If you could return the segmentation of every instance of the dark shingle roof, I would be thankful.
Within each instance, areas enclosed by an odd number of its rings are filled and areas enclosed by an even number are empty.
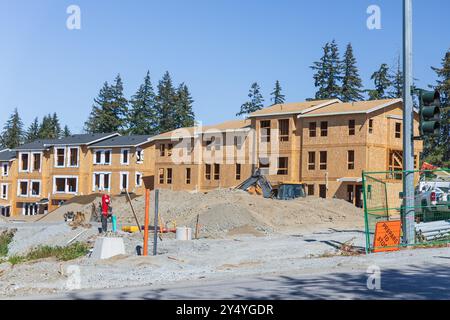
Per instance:
[[[9,161],[15,158],[16,156],[16,152],[13,151],[8,149],[3,149],[5,150],[0,150],[0,161]]]
[[[107,139],[90,145],[91,148],[108,147],[134,147],[138,146],[147,142],[149,142],[149,139],[153,136],[147,135],[131,135],[127,136],[118,136]]]
[[[18,151],[27,150],[43,150],[53,146],[62,145],[88,145],[100,141],[109,137],[117,136],[119,133],[99,133],[97,134],[77,134],[67,137],[59,139],[40,139],[20,146],[14,149]]]

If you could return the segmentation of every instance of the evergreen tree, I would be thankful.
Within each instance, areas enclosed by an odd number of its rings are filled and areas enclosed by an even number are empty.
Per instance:
[[[39,127],[38,136],[41,139],[56,139],[61,137],[61,129],[58,117],[56,113],[52,114],[54,115],[49,114],[46,116],[44,116],[42,121]]]
[[[250,100],[241,105],[240,111],[235,115],[238,116],[246,114],[249,114],[263,108],[263,104],[264,100],[262,95],[260,92],[260,88],[256,81],[255,84],[254,82],[251,86],[248,96]]]
[[[158,133],[169,131],[176,129],[176,92],[173,86],[172,80],[169,72],[166,72],[163,77],[158,84],[158,94],[156,98],[156,105],[157,115],[159,116],[158,127]]]
[[[362,81],[359,75],[357,66],[356,65],[356,60],[353,54],[353,48],[350,42],[347,46],[342,63],[343,69],[342,87],[341,90],[340,99],[344,102],[363,100],[364,96],[362,94]]]
[[[388,90],[391,86],[391,82],[389,74],[389,69],[387,64],[383,63],[380,67],[380,69],[372,74],[371,78],[374,82],[375,88],[376,89],[368,90],[369,96],[369,100],[385,99],[389,98],[388,94]]]
[[[278,104],[283,104],[285,101],[285,95],[282,94],[282,89],[279,81],[277,80],[275,84],[275,89],[274,87],[272,94],[271,92],[272,97],[271,100],[273,103],[273,105]]]
[[[58,117],[55,111],[51,119],[51,123],[53,127],[53,137],[56,138],[60,138],[62,134],[62,132],[60,122]]]
[[[28,129],[26,133],[26,142],[31,142],[35,140],[39,139],[39,129],[40,127],[38,118],[36,117],[31,124]]]
[[[17,108],[15,108],[12,114],[5,124],[1,136],[1,142],[2,146],[6,148],[13,149],[20,145],[23,141],[24,134],[23,129],[23,123],[19,115]]]
[[[179,85],[176,91],[176,126],[177,128],[194,126],[195,116],[194,111],[193,113],[192,105],[194,101],[191,96],[188,87],[183,83]]]
[[[315,99],[326,99],[337,98],[340,96],[341,90],[340,83],[342,79],[342,65],[339,56],[338,46],[334,40],[330,43],[326,43],[323,49],[323,55],[319,61],[313,63],[311,67],[315,72],[314,76],[314,85],[318,89],[315,95]]]
[[[394,98],[402,98],[403,94],[403,75],[400,56],[398,56],[395,68],[395,72],[390,76],[391,78],[391,89],[389,93],[389,97]]]
[[[155,95],[152,85],[149,70],[144,79],[144,83],[140,86],[136,93],[132,97],[130,101],[130,109],[128,117],[128,131],[130,134],[143,135],[149,135],[157,133],[158,124]]]
[[[115,82],[112,86],[105,82],[99,93],[98,97],[94,99],[94,103],[92,107],[92,110],[88,119],[85,123],[85,131],[89,133],[100,133],[115,132],[119,131],[124,132],[126,129],[126,122],[128,110],[128,102],[123,93],[123,84],[119,73],[115,79]]]
[[[68,126],[66,125],[65,125],[62,133],[62,137],[68,137],[72,135],[72,134]]]

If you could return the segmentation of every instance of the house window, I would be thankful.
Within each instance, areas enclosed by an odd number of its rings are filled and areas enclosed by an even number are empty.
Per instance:
[[[40,171],[41,169],[41,154],[39,153],[33,153],[33,165],[32,170],[35,171]]]
[[[167,168],[167,184],[172,184],[172,168]]]
[[[369,119],[368,129],[370,135],[371,134],[373,133],[373,121],[374,121],[373,119]]]
[[[165,144],[160,144],[159,147],[160,152],[160,156],[163,157],[165,156]]]
[[[237,149],[241,149],[243,144],[243,137],[241,136],[234,136],[234,144]]]
[[[25,172],[29,170],[29,154],[27,153],[21,153],[20,156],[20,160],[21,162],[20,167],[21,171],[23,171]]]
[[[64,167],[65,165],[65,148],[56,148],[56,167]]]
[[[102,162],[102,151],[96,151],[95,154],[95,158],[94,156],[95,161],[94,164],[101,164]]]
[[[321,136],[327,136],[328,130],[328,122],[326,121],[322,121],[321,123],[320,121]]]
[[[309,125],[309,137],[316,137],[316,122],[310,122]]]
[[[262,120],[264,121],[260,121],[260,128],[261,142],[270,142],[270,138],[271,122],[270,120]]]
[[[69,148],[69,166],[72,167],[78,167],[78,160],[79,162],[78,155],[78,148]]]
[[[209,164],[205,164],[205,179],[207,180],[211,180],[211,165]]]
[[[307,195],[309,196],[313,196],[314,194],[314,184],[308,184],[307,187]]]
[[[168,156],[172,156],[173,144],[168,144],[168,148],[167,153]]]
[[[347,159],[348,166],[348,170],[352,170],[355,169],[355,157],[354,150],[348,150]]]
[[[185,182],[186,184],[190,184],[191,182],[191,168],[186,168],[185,173]]]
[[[96,150],[94,156],[94,164],[99,165],[110,165],[111,163],[111,150]]]
[[[265,157],[261,158],[259,158],[259,167],[262,174],[268,174],[270,166],[270,163],[269,158]]]
[[[129,163],[129,149],[122,149],[121,152],[121,164],[124,165],[128,165]]]
[[[220,164],[214,164],[214,180],[219,180],[220,178]]]
[[[240,180],[241,178],[241,164],[237,163],[235,166],[235,178],[236,180]]]
[[[164,176],[164,170],[163,168],[159,168],[158,172],[159,178],[159,182],[160,184],[164,184],[165,177]]]
[[[2,176],[8,176],[9,174],[9,167],[8,163],[3,163],[2,166]]]
[[[54,180],[54,193],[67,193],[76,194],[78,190],[78,178],[76,177],[55,177]]]
[[[319,162],[320,160],[320,162],[319,166],[320,170],[326,170],[327,168],[327,151],[320,151]]]
[[[316,154],[313,150],[312,152],[308,152],[308,170],[315,170],[315,161],[316,163],[315,156]]]
[[[401,123],[397,122],[395,124],[395,138],[401,138]]]
[[[348,125],[348,129],[349,135],[355,135],[355,120],[353,119],[351,120],[349,120]]]
[[[94,180],[93,191],[109,191],[110,187],[110,173],[94,173]]]
[[[138,148],[136,150],[136,159],[137,163],[142,163],[144,160],[144,151],[142,149]]]
[[[121,172],[120,175],[120,184],[121,190],[128,190],[128,172]]]
[[[207,141],[206,139],[205,144],[206,150],[210,151],[212,148],[212,144],[214,140],[214,137],[210,137],[212,138],[207,138]]]
[[[278,160],[278,167],[277,174],[280,175],[287,175],[288,173],[288,158],[286,157],[279,157]]]
[[[214,149],[216,150],[220,150],[222,145],[221,140],[221,138],[219,137],[215,137],[214,140]]]
[[[40,185],[41,185],[40,181],[31,181],[31,196],[33,196],[38,197],[40,194]]]
[[[289,141],[289,119],[283,119],[278,121],[279,129],[279,139],[281,142],[285,141]]]
[[[8,198],[8,184],[1,184],[1,199],[7,200]]]
[[[24,180],[19,180],[18,193],[19,196],[28,196],[28,181]]]
[[[135,185],[138,187],[142,186],[142,174],[138,172],[136,172],[136,177],[135,175],[136,180],[135,181]]]

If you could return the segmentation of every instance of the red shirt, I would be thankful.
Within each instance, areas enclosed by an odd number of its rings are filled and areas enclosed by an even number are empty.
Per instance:
[[[106,194],[105,193],[102,197],[102,214],[106,216],[107,215],[108,215],[110,200],[110,196]]]

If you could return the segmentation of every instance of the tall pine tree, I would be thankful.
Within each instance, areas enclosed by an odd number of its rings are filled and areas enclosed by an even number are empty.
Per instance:
[[[314,84],[317,89],[315,96],[315,99],[326,99],[337,98],[340,96],[341,90],[340,83],[342,79],[342,65],[339,56],[339,51],[335,39],[330,43],[326,43],[323,49],[323,54],[319,61],[315,61],[311,67],[315,72],[314,77]]]
[[[377,71],[372,74],[371,79],[374,81],[375,89],[368,90],[369,100],[385,99],[389,98],[388,91],[392,84],[389,73],[389,68],[387,64],[383,63]]]
[[[389,93],[389,97],[394,98],[402,98],[403,94],[403,73],[401,65],[401,60],[399,55],[397,59],[394,71],[390,76],[391,80],[391,89]]]
[[[39,127],[38,137],[41,139],[57,139],[61,137],[61,128],[60,123],[58,117],[56,113],[52,114],[54,115],[48,114],[49,115],[43,117],[42,121]]]
[[[66,125],[65,125],[62,133],[62,137],[66,138],[67,137],[71,136],[72,134],[68,126]]]
[[[250,100],[241,105],[240,111],[235,115],[238,116],[252,113],[263,108],[263,105],[264,99],[260,91],[261,91],[259,86],[256,82],[251,85],[248,96]]]
[[[362,93],[363,91],[361,88],[363,87],[361,78],[360,78],[357,66],[356,65],[356,60],[353,54],[353,48],[350,42],[347,46],[342,63],[343,72],[342,85],[340,95],[340,99],[344,102],[363,100],[364,97]]]
[[[283,104],[285,101],[285,95],[282,94],[282,89],[279,81],[277,79],[275,85],[275,86],[272,93],[271,91],[271,96],[272,96],[271,100],[273,103],[273,105],[278,104]]]
[[[23,141],[24,134],[23,129],[23,123],[19,115],[17,108],[15,108],[12,114],[5,124],[1,136],[1,142],[2,146],[6,148],[13,149],[20,145]]]
[[[92,110],[88,119],[85,123],[85,131],[89,133],[93,133],[124,132],[126,129],[126,122],[128,110],[128,102],[123,93],[123,84],[119,73],[115,79],[115,82],[112,86],[105,82],[99,93],[98,97],[94,99],[94,103],[92,107]]]
[[[27,130],[26,135],[26,142],[31,142],[35,140],[39,139],[39,129],[40,127],[38,117],[36,117],[30,125]]]
[[[144,79],[144,83],[140,86],[136,93],[132,97],[130,101],[130,110],[128,116],[128,131],[130,134],[143,135],[151,135],[157,133],[158,127],[158,122],[156,106],[156,97],[152,85],[149,70]]]
[[[194,101],[192,98],[188,88],[186,84],[181,83],[176,91],[176,126],[177,128],[194,126],[195,116],[192,106]]]
[[[174,88],[170,74],[166,72],[163,77],[158,84],[158,94],[156,100],[156,107],[157,113],[159,117],[158,126],[158,133],[169,131],[176,129],[176,92]]]

